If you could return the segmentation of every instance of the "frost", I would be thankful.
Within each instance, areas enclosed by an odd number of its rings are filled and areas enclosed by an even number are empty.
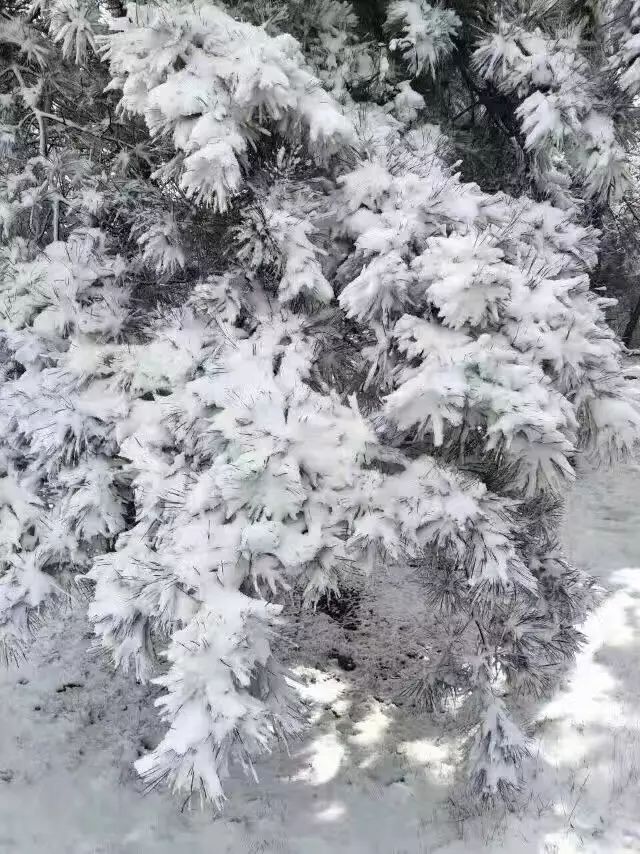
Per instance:
[[[544,14],[534,8],[532,15],[498,16],[494,31],[482,38],[474,53],[474,65],[483,78],[495,84],[501,92],[521,100],[516,111],[527,149],[533,149],[538,162],[538,181],[545,192],[566,206],[574,204],[563,185],[562,175],[566,174],[570,182],[578,180],[583,183],[586,197],[600,200],[620,198],[629,179],[625,170],[625,157],[612,120],[602,112],[607,107],[598,98],[588,54],[582,45],[582,24],[568,24],[550,32]]]
[[[392,29],[399,28],[403,35],[391,40],[390,49],[400,51],[407,62],[412,74],[419,75],[425,70],[435,76],[435,70],[439,60],[453,50],[453,40],[462,22],[453,10],[433,6],[424,0],[395,0],[390,4],[387,14],[387,28]]]
[[[114,33],[104,42],[104,54],[111,66],[114,87],[122,88],[121,111],[143,115],[152,135],[171,133],[175,148],[185,155],[173,171],[186,195],[200,202],[210,203],[223,211],[242,185],[242,169],[248,150],[250,128],[266,133],[265,122],[286,135],[294,135],[302,128],[319,157],[354,142],[353,130],[335,102],[306,66],[296,40],[289,36],[270,37],[264,29],[235,20],[217,6],[202,1],[195,7],[185,7],[177,1],[160,10],[150,6],[132,9],[129,17],[113,21]]]
[[[619,122],[600,95],[579,25],[540,20],[540,3],[522,15],[514,5],[481,34],[472,67],[466,68],[468,17],[421,1],[388,4],[388,46],[363,35],[368,23],[339,0],[219,4],[173,0],[133,5],[118,19],[81,0],[42,0],[28,17],[3,17],[0,38],[8,66],[0,71],[0,223],[0,651],[7,660],[19,656],[48,609],[83,589],[95,635],[115,666],[159,687],[157,706],[167,729],[157,747],[135,764],[144,780],[220,806],[233,764],[251,773],[256,757],[299,732],[308,716],[280,659],[284,638],[321,623],[334,599],[348,593],[359,618],[381,620],[374,643],[393,651],[398,604],[413,595],[420,608],[405,696],[429,712],[456,708],[468,734],[478,735],[467,765],[476,794],[513,799],[527,742],[510,706],[520,692],[542,696],[582,643],[578,626],[595,600],[590,581],[568,563],[557,543],[558,512],[584,453],[606,462],[637,454],[640,417],[639,383],[623,370],[624,349],[605,322],[610,302],[590,287],[589,274],[598,262],[599,234],[586,220],[623,188],[626,167]],[[474,115],[508,104],[530,197],[489,191],[467,180],[437,122],[461,99],[462,73],[470,75]],[[612,87],[625,100],[624,68],[607,61]],[[435,70],[455,66],[448,95],[441,98]],[[625,34],[616,30],[604,52],[627,41],[630,9],[624,6]],[[371,590],[386,591],[367,611]]]

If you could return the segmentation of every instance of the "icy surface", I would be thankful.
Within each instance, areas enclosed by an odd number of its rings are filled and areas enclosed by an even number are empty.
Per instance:
[[[315,710],[315,723],[306,740],[258,767],[260,787],[237,779],[221,818],[209,812],[180,812],[180,803],[163,792],[144,793],[131,764],[156,744],[160,733],[148,694],[129,679],[112,675],[100,657],[88,650],[90,631],[82,618],[72,612],[46,627],[28,663],[0,674],[0,853],[5,854],[144,854],[170,852],[317,854],[370,854],[497,851],[549,854],[640,851],[640,503],[640,473],[630,469],[586,474],[569,501],[564,536],[571,557],[598,577],[609,593],[586,627],[588,642],[570,678],[551,701],[534,708],[532,726],[538,751],[528,771],[530,794],[515,815],[501,810],[474,815],[456,787],[452,761],[457,743],[423,718],[405,716],[401,709],[371,697],[359,679],[366,668],[322,660],[300,672],[305,694]]]

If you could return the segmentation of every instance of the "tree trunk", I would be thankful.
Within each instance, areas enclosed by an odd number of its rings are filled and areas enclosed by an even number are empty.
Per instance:
[[[634,307],[631,313],[623,334],[622,339],[626,347],[630,348],[633,337],[640,318],[640,294],[636,300]]]

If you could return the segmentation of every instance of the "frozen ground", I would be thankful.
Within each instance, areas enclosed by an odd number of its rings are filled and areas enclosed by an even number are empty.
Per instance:
[[[291,756],[277,755],[259,767],[261,787],[239,781],[231,787],[229,803],[221,819],[208,813],[186,812],[166,793],[143,794],[130,763],[155,740],[158,731],[144,691],[123,678],[113,676],[94,653],[88,653],[88,625],[72,613],[45,630],[30,663],[0,675],[0,853],[5,854],[165,854],[225,854],[326,854],[412,854],[505,851],[509,854],[640,851],[640,477],[640,472],[591,473],[570,498],[565,529],[565,543],[574,560],[598,575],[610,594],[586,626],[589,640],[570,679],[551,702],[538,709],[533,723],[540,745],[529,771],[531,794],[516,815],[500,811],[474,816],[458,794],[452,772],[453,739],[437,738],[426,720],[405,718],[400,710],[369,697],[357,683],[358,671],[308,669],[304,675],[318,721],[306,742],[293,747]]]

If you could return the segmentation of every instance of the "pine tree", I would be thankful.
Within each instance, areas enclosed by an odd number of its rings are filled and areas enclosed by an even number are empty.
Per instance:
[[[158,706],[169,729],[156,749],[136,763],[142,778],[220,804],[231,761],[250,769],[255,756],[302,729],[305,712],[285,667],[277,659],[277,634],[292,591],[312,607],[352,583],[353,566],[374,578],[384,564],[402,581],[407,568],[419,569],[429,616],[423,627],[424,669],[405,694],[430,710],[453,705],[470,732],[469,774],[479,796],[513,799],[528,741],[511,703],[521,693],[545,694],[581,644],[579,627],[594,599],[591,581],[567,562],[557,543],[557,514],[581,451],[605,462],[634,453],[640,427],[640,390],[621,372],[622,347],[604,321],[608,300],[589,290],[589,275],[598,261],[598,233],[583,218],[578,196],[612,198],[626,158],[613,120],[592,97],[592,64],[582,53],[577,26],[561,33],[516,13],[481,40],[461,74],[477,74],[513,101],[538,182],[535,197],[490,192],[464,179],[428,98],[446,62],[462,62],[462,11],[413,0],[383,4],[369,33],[349,4],[332,0],[221,4],[172,0],[115,11],[84,0],[52,0],[27,11],[18,4],[0,32],[0,138],[8,153],[0,178],[0,329],[2,342],[0,624],[7,657],[21,651],[38,616],[78,578],[90,594],[89,615],[114,664],[164,688]],[[569,85],[585,97],[567,102]]]
[[[594,35],[590,31],[589,4],[582,8],[566,2],[550,3],[544,0],[531,3],[512,2],[496,11],[473,53],[472,66],[480,77],[511,101],[525,150],[530,156],[533,177],[538,188],[556,203],[565,208],[585,199],[598,203],[605,203],[619,196],[626,188],[625,154],[611,99],[612,81],[601,53],[593,47]]]

